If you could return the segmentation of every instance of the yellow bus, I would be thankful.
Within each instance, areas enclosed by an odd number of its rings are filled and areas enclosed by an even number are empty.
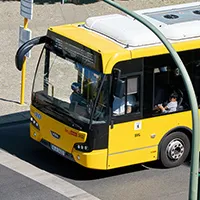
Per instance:
[[[88,168],[105,170],[157,160],[161,162],[163,166],[169,168],[181,165],[189,155],[191,143],[192,131],[191,112],[188,100],[188,96],[179,70],[166,49],[157,37],[143,25],[136,20],[128,16],[120,14],[112,14],[101,16],[89,17],[84,23],[68,24],[49,28],[46,35],[32,39],[20,47],[16,54],[16,67],[21,70],[24,56],[34,45],[44,44],[36,69],[33,83],[31,104],[30,111],[31,115],[30,132],[30,137],[56,153],[81,165]],[[193,83],[198,101],[200,92],[200,2],[183,4],[135,11],[147,19],[161,31],[171,43],[182,59],[187,69]],[[173,99],[173,110],[170,105],[169,100]]]

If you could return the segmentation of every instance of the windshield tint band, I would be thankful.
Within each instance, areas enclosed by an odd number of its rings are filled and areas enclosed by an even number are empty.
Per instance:
[[[48,31],[47,35],[52,41],[52,42],[47,44],[46,46],[56,53],[57,53],[63,57],[67,57],[76,61],[82,64],[98,71],[98,72],[102,72],[102,63],[101,54],[87,47],[68,38],[62,36],[58,34],[51,31]]]

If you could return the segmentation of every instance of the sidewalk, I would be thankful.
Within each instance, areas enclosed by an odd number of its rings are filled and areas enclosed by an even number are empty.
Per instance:
[[[41,49],[41,47],[34,47],[31,53],[31,58],[27,60],[25,95],[25,104],[20,106],[21,72],[18,71],[15,66],[15,55],[18,48],[19,26],[23,24],[23,18],[20,14],[20,1],[9,1],[0,1],[0,74],[1,80],[0,89],[1,93],[0,100],[0,126],[8,125],[14,123],[28,121],[30,117],[29,110],[31,95],[31,90],[34,73],[37,62]],[[68,3],[63,5],[59,3],[49,4],[34,4],[33,9],[33,19],[29,23],[28,28],[32,29],[32,37],[46,34],[48,27],[68,23],[83,21],[90,16],[114,13],[118,13],[120,12],[105,3],[101,1],[95,3],[79,5],[76,5]],[[127,1],[116,1],[123,6],[133,10],[180,3],[192,2],[195,0],[179,0],[181,1],[173,0],[168,1],[156,0],[131,0]]]

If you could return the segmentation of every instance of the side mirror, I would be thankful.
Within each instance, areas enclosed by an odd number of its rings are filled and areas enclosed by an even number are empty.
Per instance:
[[[121,98],[124,97],[125,91],[125,81],[124,81],[120,79],[115,82],[114,92],[114,96],[119,97],[117,98]]]
[[[15,57],[15,63],[18,70],[20,71],[22,70],[22,66],[24,61],[24,56],[30,51],[33,46],[40,44],[45,43],[46,39],[46,36],[41,36],[43,37],[38,37],[30,40],[23,44],[18,50]]]

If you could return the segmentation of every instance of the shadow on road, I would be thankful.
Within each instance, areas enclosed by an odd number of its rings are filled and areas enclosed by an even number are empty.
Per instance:
[[[0,128],[0,147],[9,153],[16,156],[21,159],[41,169],[49,172],[53,174],[56,174],[63,177],[75,180],[89,180],[107,178],[105,177],[114,176],[135,172],[143,170],[147,170],[147,168],[141,165],[137,165],[125,167],[118,169],[116,169],[105,171],[88,169],[81,166],[62,157],[47,149],[40,144],[36,142],[29,137],[29,123],[25,123],[20,125],[14,125],[6,127]]]
[[[29,122],[30,118],[30,112],[28,109],[27,111],[23,111],[14,113],[1,116],[0,117],[0,128],[7,127],[17,124],[26,123],[24,122]],[[1,101],[1,97],[0,99]]]

